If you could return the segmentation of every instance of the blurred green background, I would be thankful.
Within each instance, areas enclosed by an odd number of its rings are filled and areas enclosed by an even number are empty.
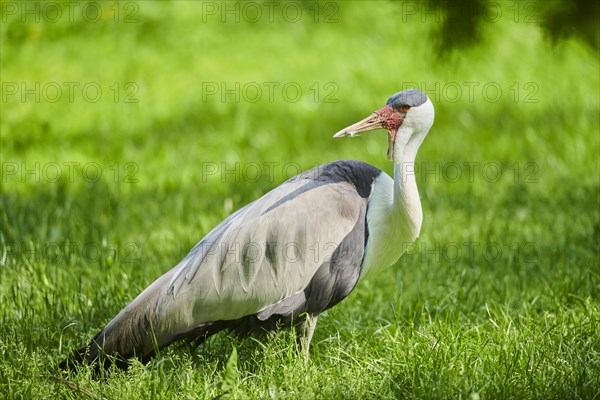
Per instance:
[[[199,1],[1,2],[1,190],[0,329],[0,392],[11,398],[73,396],[65,385],[51,385],[38,375],[56,374],[55,364],[73,348],[85,342],[146,286],[180,260],[194,244],[226,216],[298,172],[335,159],[362,159],[391,174],[384,131],[349,140],[333,140],[330,135],[383,106],[389,96],[403,89],[420,88],[436,106],[436,121],[417,158],[417,176],[425,217],[420,240],[396,266],[371,277],[320,321],[311,363],[303,364],[286,353],[286,334],[260,348],[222,335],[201,350],[170,350],[159,362],[110,379],[109,385],[101,385],[84,372],[68,378],[108,397],[210,398],[224,392],[235,397],[351,397],[592,398],[599,388],[600,176],[598,6],[589,2],[478,2],[203,2]],[[221,372],[233,345],[241,348],[235,378]],[[233,378],[233,389],[222,383]]]

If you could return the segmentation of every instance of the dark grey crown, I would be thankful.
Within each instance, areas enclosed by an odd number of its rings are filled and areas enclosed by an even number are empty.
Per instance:
[[[416,107],[421,105],[426,102],[427,96],[422,92],[418,90],[414,89],[408,89],[395,94],[388,99],[386,105],[390,106],[395,109],[397,109],[403,105],[407,105],[411,107]]]

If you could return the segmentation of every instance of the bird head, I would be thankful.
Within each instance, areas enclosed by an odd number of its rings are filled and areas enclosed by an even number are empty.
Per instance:
[[[433,124],[434,116],[433,104],[423,92],[415,89],[410,89],[399,92],[390,97],[385,106],[375,112],[368,117],[337,132],[333,137],[337,138],[351,136],[356,136],[364,132],[382,128],[388,130],[388,144],[387,157],[392,161],[397,148],[403,148],[410,145],[416,145],[417,149]]]

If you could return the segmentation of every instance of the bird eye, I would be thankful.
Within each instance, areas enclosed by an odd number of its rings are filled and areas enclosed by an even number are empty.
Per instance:
[[[403,112],[407,112],[410,108],[410,106],[406,105],[402,105],[400,108],[401,111]]]

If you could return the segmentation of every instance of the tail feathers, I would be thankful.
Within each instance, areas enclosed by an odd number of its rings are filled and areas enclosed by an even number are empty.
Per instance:
[[[144,307],[140,307],[134,302],[127,307],[116,317],[86,345],[76,350],[58,365],[63,370],[73,370],[77,365],[86,364],[94,365],[96,370],[107,369],[114,365],[122,369],[127,369],[129,358],[137,358],[143,363],[148,362],[156,353],[160,349],[177,340],[186,339],[200,339],[200,342],[207,337],[225,328],[224,324],[204,323],[179,333],[170,330],[165,331],[156,326],[157,318],[156,312],[152,312]]]
[[[77,365],[86,363],[93,365],[98,369],[108,369],[112,364],[122,369],[127,369],[127,360],[134,357],[145,363],[154,355],[158,342],[154,337],[150,321],[146,312],[137,312],[136,307],[127,307],[103,329],[86,345],[76,350],[58,366],[62,369],[73,369]]]
[[[59,364],[59,368],[63,370],[75,370],[78,365],[88,364],[94,366],[95,371],[98,372],[101,370],[108,370],[113,364],[124,371],[129,366],[127,361],[129,357],[124,356],[117,353],[107,353],[98,342],[99,338],[104,334],[104,330],[99,333],[86,345],[76,350]]]
[[[157,350],[166,346],[174,341],[185,339],[193,340],[197,346],[211,335],[225,328],[224,324],[217,324],[207,323],[198,326],[186,332],[175,336],[167,342],[161,343],[155,339],[152,331],[148,330],[142,335],[135,335],[130,330],[129,334],[121,335],[108,331],[109,325],[100,332],[86,345],[76,350],[58,365],[61,370],[75,370],[78,365],[87,364],[92,365],[97,373],[101,370],[107,370],[113,365],[123,370],[127,369],[129,365],[128,359],[136,358],[145,364],[155,355]],[[151,348],[145,343],[149,341],[154,344]]]

